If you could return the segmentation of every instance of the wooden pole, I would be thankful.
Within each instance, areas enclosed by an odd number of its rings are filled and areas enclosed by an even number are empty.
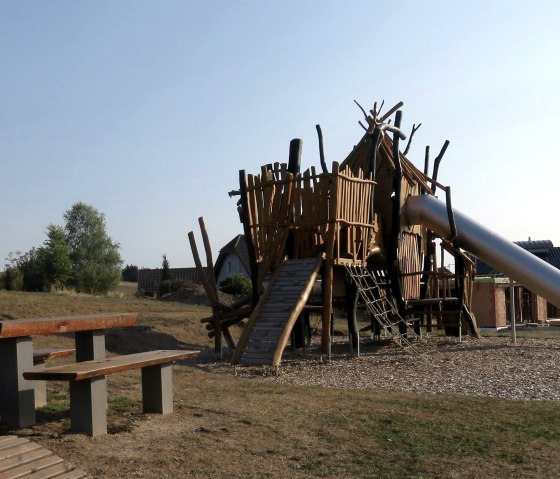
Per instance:
[[[251,230],[248,219],[247,213],[248,209],[247,198],[247,182],[245,170],[239,170],[239,176],[241,199],[241,207],[240,216],[243,226],[245,239],[247,247],[250,264],[252,285],[252,305],[255,307],[259,300],[258,268],[255,248],[251,234]]]
[[[515,308],[515,304],[514,281],[511,277],[510,280],[509,290],[510,298],[510,315],[511,341],[516,344],[516,327]]]
[[[333,298],[333,261],[334,243],[337,225],[336,221],[337,201],[337,193],[339,166],[338,162],[333,162],[330,189],[330,196],[328,205],[329,211],[327,227],[328,229],[327,234],[325,266],[323,276],[323,303],[322,326],[321,354],[330,356],[331,350],[331,323],[333,308],[332,302]]]

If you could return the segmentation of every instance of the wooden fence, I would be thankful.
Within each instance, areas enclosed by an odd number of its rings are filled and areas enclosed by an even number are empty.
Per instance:
[[[313,167],[297,175],[288,172],[286,164],[262,167],[261,175],[247,175],[247,194],[248,216],[252,240],[255,247],[257,260],[266,270],[275,269],[287,253],[291,258],[311,258],[324,253],[333,260],[334,264],[340,264],[346,261],[357,263],[364,262],[370,248],[376,241],[377,225],[371,215],[371,203],[375,182],[365,177],[361,169],[356,176],[347,168],[341,169],[337,163],[333,163],[333,173],[317,173]],[[333,234],[333,251],[327,251],[328,235]]]

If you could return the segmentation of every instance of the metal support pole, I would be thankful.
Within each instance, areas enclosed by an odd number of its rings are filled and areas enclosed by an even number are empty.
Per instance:
[[[516,331],[515,308],[515,301],[514,284],[514,280],[510,277],[510,284],[509,288],[510,298],[510,317],[511,337],[511,341],[516,344]]]

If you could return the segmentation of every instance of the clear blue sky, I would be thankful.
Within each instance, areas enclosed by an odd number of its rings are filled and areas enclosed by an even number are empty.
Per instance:
[[[560,1],[451,1],[329,2],[52,1],[0,0],[0,149],[2,196],[0,203],[0,255],[16,250],[26,251],[43,243],[48,223],[63,224],[63,212],[81,200],[105,213],[109,235],[120,244],[124,262],[142,267],[158,267],[165,252],[173,268],[193,265],[186,232],[198,229],[197,217],[204,215],[216,258],[219,247],[241,231],[234,203],[226,193],[238,187],[238,170],[257,172],[261,164],[287,160],[289,140],[303,138],[303,167],[319,164],[315,124],[322,124],[327,161],[342,160],[362,134],[354,98],[367,107],[380,98],[391,105],[403,99],[404,129],[421,121],[409,158],[421,168],[427,143],[435,153],[448,138],[451,142],[440,173],[440,181],[452,186],[454,207],[511,240],[550,239],[560,246],[560,228],[558,224],[560,93]]]

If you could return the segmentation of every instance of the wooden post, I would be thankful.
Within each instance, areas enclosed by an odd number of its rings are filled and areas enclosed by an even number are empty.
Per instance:
[[[209,285],[214,291],[216,299],[218,299],[216,284],[216,280],[211,249],[209,240],[203,217],[199,217],[198,221],[200,227],[204,245],[207,263],[206,271],[207,273],[207,278]],[[213,315],[215,319],[214,323],[215,331],[214,344],[215,342],[215,353],[220,355],[220,359],[222,356],[222,331],[219,308],[213,306]]]
[[[239,170],[239,176],[241,199],[241,210],[240,215],[243,226],[250,264],[252,285],[252,295],[253,297],[252,302],[254,308],[259,301],[259,290],[258,277],[259,275],[255,249],[251,233],[251,229],[249,223],[247,213],[248,209],[247,198],[247,182],[245,170]]]
[[[330,190],[330,196],[328,204],[329,212],[327,219],[327,234],[325,266],[323,276],[323,303],[322,326],[321,353],[330,356],[331,348],[331,319],[333,311],[332,301],[333,299],[333,260],[334,242],[336,233],[337,187],[339,165],[337,162],[333,162]]]

